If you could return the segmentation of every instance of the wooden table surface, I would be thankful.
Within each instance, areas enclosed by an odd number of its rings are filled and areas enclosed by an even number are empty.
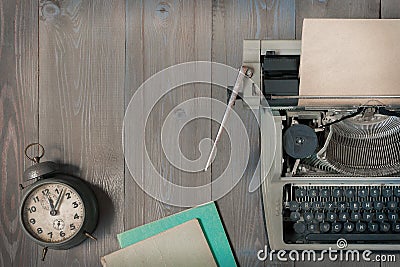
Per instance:
[[[130,98],[143,81],[160,70],[178,63],[197,60],[220,62],[238,68],[242,60],[242,43],[244,39],[301,39],[302,19],[307,17],[354,18],[400,18],[400,1],[394,0],[281,0],[219,0],[192,1],[104,0],[54,0],[55,8],[51,6],[52,1],[38,0],[0,0],[0,149],[1,153],[0,168],[1,173],[0,192],[1,205],[0,216],[0,266],[100,266],[99,257],[118,249],[116,234],[182,210],[155,200],[143,192],[133,180],[125,164],[121,137],[124,113]],[[40,261],[41,249],[25,237],[19,224],[17,211],[22,193],[18,188],[24,169],[32,164],[22,155],[26,144],[38,141],[46,147],[45,159],[62,163],[66,171],[79,176],[93,184],[100,204],[101,219],[95,234],[98,238],[97,242],[88,241],[68,251],[50,251],[44,263]],[[283,265],[310,266],[322,263],[298,263],[260,262],[255,255],[267,242],[259,190],[250,194],[247,189],[259,156],[257,123],[248,111],[236,107],[248,130],[252,152],[246,173],[237,186],[217,203],[224,224],[238,262],[242,266],[268,266]],[[164,97],[154,108],[149,119],[138,124],[139,131],[145,129],[147,150],[156,169],[175,183],[191,186],[207,183],[217,178],[226,167],[231,145],[227,136],[223,136],[218,148],[218,156],[210,171],[195,174],[179,171],[168,162],[160,147],[160,126],[172,108],[185,100],[200,96],[226,100],[226,93],[213,86],[196,84],[179,87]],[[208,120],[201,119],[190,123],[182,132],[181,149],[188,158],[199,157],[197,145],[201,139],[215,137],[218,125]],[[356,265],[375,266],[396,266],[395,263],[360,263]],[[150,90],[142,93],[143,106],[138,109],[143,111]],[[146,162],[137,162],[142,165],[144,175],[151,166]],[[346,263],[323,262],[330,266],[345,266]],[[222,116],[211,109],[210,113],[214,117]],[[174,192],[165,192],[166,199]],[[209,191],[210,200],[214,192]]]

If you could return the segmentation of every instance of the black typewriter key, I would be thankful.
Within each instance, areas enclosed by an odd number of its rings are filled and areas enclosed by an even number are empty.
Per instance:
[[[371,222],[373,219],[373,214],[369,212],[364,212],[362,216],[363,220],[367,222]]]
[[[330,197],[330,190],[325,188],[326,189],[321,189],[320,192],[320,196],[324,198],[326,198]]]
[[[365,188],[360,188],[358,191],[358,196],[363,198],[364,197],[368,196],[368,190]]]
[[[314,218],[313,213],[311,212],[305,212],[303,215],[305,221],[307,222],[311,222]]]
[[[372,202],[366,201],[367,202],[362,202],[362,208],[366,210],[371,210],[373,205],[372,206]]]
[[[384,203],[381,201],[374,201],[373,205],[374,205],[375,210],[379,211],[383,209],[384,207]]]
[[[302,202],[300,205],[301,209],[305,211],[306,211],[310,210],[312,206],[310,202]]]
[[[296,201],[290,201],[289,203],[289,207],[290,211],[294,211],[298,210],[299,206],[299,203]]]
[[[394,196],[399,197],[400,197],[400,188],[399,187],[395,187],[394,190],[393,194],[394,192]]]
[[[349,219],[349,215],[348,212],[340,212],[338,216],[339,220],[343,222],[347,221]]]
[[[390,188],[386,188],[382,189],[382,196],[385,197],[391,197],[393,194],[393,190]]]
[[[397,202],[393,201],[389,201],[388,203],[387,201],[387,207],[388,209],[393,211],[396,210],[397,206]]]
[[[320,231],[323,233],[325,233],[329,231],[330,229],[330,224],[327,222],[323,222],[321,223],[320,224]]]
[[[331,211],[335,209],[336,207],[336,203],[331,201],[327,201],[324,206],[326,210]]]
[[[307,196],[307,192],[306,189],[302,188],[297,188],[299,189],[296,189],[295,193],[296,197],[301,197],[299,198]]]
[[[345,224],[344,222],[344,230],[347,232],[352,232],[354,229],[354,224],[350,222],[346,222]]]
[[[294,231],[299,234],[300,234],[304,233],[306,229],[306,225],[302,222],[296,222],[293,226]]]
[[[333,233],[337,233],[341,231],[342,227],[342,224],[338,222],[336,222],[332,224],[332,231]]]
[[[384,222],[386,219],[386,214],[381,212],[377,212],[376,215],[376,220],[380,222]]]
[[[335,188],[337,189],[334,189],[332,193],[333,197],[340,198],[338,197],[342,197],[343,193],[343,190],[339,188]]]
[[[318,232],[319,229],[318,224],[312,223],[313,224],[309,224],[307,228],[309,232],[313,233]]]
[[[377,232],[378,230],[378,225],[379,224],[370,222],[369,224],[368,222],[368,230],[372,232]]]
[[[393,223],[392,228],[393,226],[393,231],[396,232],[400,232],[400,223]]]
[[[316,189],[309,189],[308,192],[308,196],[311,197],[317,197],[318,195],[318,190]]]
[[[371,188],[370,191],[370,196],[374,198],[378,197],[380,196],[380,192],[378,188]]]
[[[321,212],[316,212],[314,218],[317,220],[315,221],[322,222],[325,218],[325,214]]]
[[[356,192],[355,193],[355,189],[346,189],[344,192],[345,197],[349,198],[353,198],[354,197]]]
[[[338,209],[341,211],[346,210],[348,205],[348,202],[339,202],[338,205]]]
[[[326,220],[330,222],[332,222],[336,221],[337,217],[337,214],[333,212],[328,212],[326,218],[327,216]]]
[[[357,222],[357,221],[361,220],[361,214],[358,212],[352,212],[350,216],[350,220],[353,221]]]
[[[322,203],[320,201],[316,201],[312,203],[312,205],[313,209],[318,210],[322,208]]]
[[[298,221],[300,218],[300,213],[298,212],[291,212],[290,215],[290,220],[293,221]]]
[[[359,210],[360,206],[360,203],[356,201],[352,201],[354,202],[350,202],[349,208],[351,209],[349,210],[356,211],[354,210]]]
[[[390,229],[390,225],[391,224],[387,223],[384,222],[380,224],[380,231],[383,232],[388,232]]]
[[[357,224],[356,222],[356,231],[359,232],[364,232],[366,229],[366,224],[362,222],[358,222]]]
[[[396,222],[398,218],[398,214],[393,212],[389,212],[388,215],[388,217],[389,221]]]

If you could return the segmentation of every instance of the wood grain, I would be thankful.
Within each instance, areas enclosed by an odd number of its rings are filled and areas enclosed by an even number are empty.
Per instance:
[[[131,54],[143,62],[142,77],[133,79],[127,90],[135,90],[145,79],[169,66],[184,62],[196,60],[210,60],[211,56],[211,12],[211,1],[184,2],[176,1],[143,1],[141,43],[142,51],[138,53],[128,40],[127,54]],[[143,121],[141,126],[145,131],[145,148],[152,162],[142,161],[144,178],[150,173],[150,168],[154,167],[162,176],[173,183],[180,185],[189,185],[204,184],[209,182],[211,178],[209,173],[189,173],[183,172],[171,165],[165,155],[161,145],[161,131],[163,123],[168,114],[173,111],[174,107],[186,100],[200,96],[209,96],[211,92],[210,85],[186,85],[175,89],[166,94],[159,103],[152,103],[150,99],[153,93],[151,88],[146,88],[143,93],[143,109],[146,110],[155,104],[147,121]],[[197,144],[202,138],[210,138],[210,121],[198,120],[185,127],[190,127],[181,135],[181,149],[186,157],[198,157]],[[144,212],[144,224],[182,210],[182,208],[170,206],[152,198],[141,191],[144,196],[143,208]],[[164,184],[151,184],[150,186],[163,192],[162,201],[166,201],[173,195],[181,193],[175,190],[165,190]],[[183,116],[189,112],[183,109],[178,112]],[[128,66],[128,73],[132,73],[129,68],[134,68],[133,64]],[[211,192],[208,192],[208,200],[211,200]],[[179,115],[174,119],[179,120]],[[176,73],[177,77],[182,74]]]
[[[126,63],[125,68],[125,86],[124,90],[125,100],[125,110],[134,93],[140,94],[139,97],[143,98],[143,94],[136,91],[144,80],[143,71],[143,60],[144,62],[143,53],[144,49],[143,36],[143,1],[127,1],[126,8],[126,50],[125,59]],[[125,219],[124,224],[125,230],[126,230],[145,224],[144,211],[144,196],[145,194],[133,179],[128,168],[125,166],[124,207]],[[131,144],[129,146],[136,145],[135,150],[144,153],[142,145],[143,141]],[[134,123],[138,129],[144,129],[144,119]],[[142,105],[136,109],[142,116],[143,112],[143,105]],[[138,160],[136,163],[141,168],[143,168],[143,162]],[[144,131],[139,131],[135,134],[139,136]],[[143,140],[144,136],[140,136],[137,140]],[[140,179],[138,176],[136,179]]]
[[[45,6],[41,7],[41,20],[39,25],[40,37],[39,44],[40,84],[39,110],[40,128],[39,140],[47,149],[46,159],[56,160],[66,165],[65,170],[91,183],[95,190],[100,208],[100,221],[94,235],[98,237],[98,241],[87,240],[81,245],[66,251],[50,251],[44,265],[49,266],[67,266],[78,265],[87,266],[100,265],[100,257],[117,249],[116,234],[124,230],[124,163],[121,142],[122,121],[124,113],[125,25],[125,0],[105,1],[71,1],[60,1],[60,7],[47,10]]]
[[[400,17],[400,2],[397,0],[381,0],[381,18],[384,19],[399,19]]]
[[[0,234],[1,238],[0,245],[0,266],[22,266],[28,263],[34,265],[38,257],[38,250],[24,234],[19,223],[18,210],[23,191],[19,190],[18,184],[23,182],[22,175],[25,168],[31,165],[30,161],[25,158],[23,152],[26,145],[38,140],[38,119],[37,115],[38,109],[37,76],[38,66],[38,49],[37,42],[38,34],[37,29],[38,25],[37,6],[37,1],[0,1],[0,68],[1,72],[0,79],[0,148],[1,154],[0,169],[1,173],[0,194]]]
[[[240,68],[242,60],[243,39],[264,39],[281,38],[294,39],[294,1],[213,1],[213,38],[212,55],[213,61],[224,63],[235,68]],[[243,266],[258,266],[275,264],[268,262],[260,262],[257,258],[257,252],[267,244],[266,233],[261,202],[261,192],[248,193],[248,186],[254,172],[259,172],[256,168],[259,157],[259,130],[254,116],[250,111],[236,105],[235,110],[240,116],[246,127],[250,144],[251,154],[247,169],[241,180],[232,191],[217,202],[224,223],[239,264]],[[242,144],[231,144],[227,135],[223,135],[218,146],[218,154],[212,166],[212,174],[213,180],[218,178],[227,165],[229,156],[235,165],[235,156],[230,154],[232,145],[237,146]],[[226,101],[226,91],[213,85],[212,96],[222,101]],[[214,124],[212,130],[214,137],[220,125]],[[212,113],[214,119],[220,118],[223,114]],[[240,170],[233,169],[231,176],[235,176]]]
[[[243,39],[301,39],[302,20],[306,17],[358,18],[400,18],[400,4],[394,0],[352,0],[348,1],[330,0],[317,1],[307,0],[223,0],[189,1],[71,0],[58,1],[59,8],[42,9],[44,1],[0,1],[0,119],[1,182],[0,193],[1,208],[0,225],[0,266],[99,266],[99,257],[119,248],[115,234],[182,210],[162,203],[145,194],[134,181],[124,163],[121,135],[123,115],[130,99],[142,82],[160,70],[178,63],[195,60],[211,60],[239,68],[241,64]],[[95,234],[99,239],[97,243],[90,241],[68,251],[50,251],[44,264],[39,260],[40,248],[25,237],[18,223],[16,210],[21,194],[18,189],[23,170],[31,164],[23,157],[23,149],[29,143],[38,140],[46,147],[46,159],[65,163],[64,170],[79,176],[93,184],[101,207],[101,220]],[[260,192],[249,193],[247,189],[259,156],[259,134],[255,119],[250,112],[236,104],[235,109],[247,127],[252,151],[246,171],[239,184],[227,195],[216,202],[220,212],[236,257],[240,266],[312,266],[317,264],[307,263],[258,262],[256,253],[268,243],[264,222]],[[179,171],[168,162],[160,145],[161,126],[167,115],[178,104],[185,100],[200,96],[212,97],[226,102],[226,90],[211,85],[187,85],[175,89],[156,104],[149,119],[138,122],[137,128],[146,130],[145,146],[156,169],[174,183],[190,186],[195,186],[215,180],[225,168],[230,155],[231,145],[228,136],[224,134],[218,147],[218,155],[210,172],[192,174]],[[180,148],[186,157],[193,159],[199,156],[198,143],[204,138],[214,138],[219,125],[208,120],[197,120],[187,125],[181,133]],[[150,89],[142,93],[143,103],[137,110],[140,114],[149,104]],[[149,173],[150,163],[142,161],[136,163],[143,168],[143,178]],[[365,266],[395,266],[395,263],[356,263]],[[346,262],[325,262],[326,266],[346,266]],[[167,191],[163,194],[164,201],[177,192]],[[223,115],[213,111],[212,118],[218,118]],[[188,114],[190,110],[180,110],[180,115]]]
[[[380,0],[351,0],[347,1],[329,0],[314,1],[312,0],[297,0],[296,3],[296,39],[301,39],[301,35],[303,20],[305,18],[379,18],[380,10]]]

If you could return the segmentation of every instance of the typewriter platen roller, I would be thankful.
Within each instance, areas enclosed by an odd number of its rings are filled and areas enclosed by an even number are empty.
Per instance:
[[[253,91],[249,85],[245,87],[242,96],[250,108],[259,109],[261,116],[261,176],[266,178],[262,186],[265,219],[270,249],[313,249],[320,250],[335,247],[338,239],[345,238],[348,243],[347,249],[400,250],[400,179],[400,111],[397,105],[382,105],[375,97],[363,96],[367,101],[365,105],[320,105],[300,106],[299,101],[302,97],[299,92],[300,79],[298,74],[301,57],[301,41],[249,40],[244,42],[244,65],[252,67],[255,71],[253,80],[261,90],[263,97]],[[334,96],[326,93],[320,98],[325,101]],[[275,155],[270,154],[270,144],[275,144]],[[355,96],[336,96],[336,99],[348,99]],[[272,112],[274,124],[269,120]],[[269,134],[273,130],[275,135]]]

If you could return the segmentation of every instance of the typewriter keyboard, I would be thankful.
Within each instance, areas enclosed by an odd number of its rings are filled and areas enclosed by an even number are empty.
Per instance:
[[[284,231],[283,235],[285,243],[335,243],[340,238],[345,238],[349,243],[370,244],[381,243],[379,244],[389,243],[400,244],[400,186],[301,186],[285,185],[283,199],[283,227]]]

